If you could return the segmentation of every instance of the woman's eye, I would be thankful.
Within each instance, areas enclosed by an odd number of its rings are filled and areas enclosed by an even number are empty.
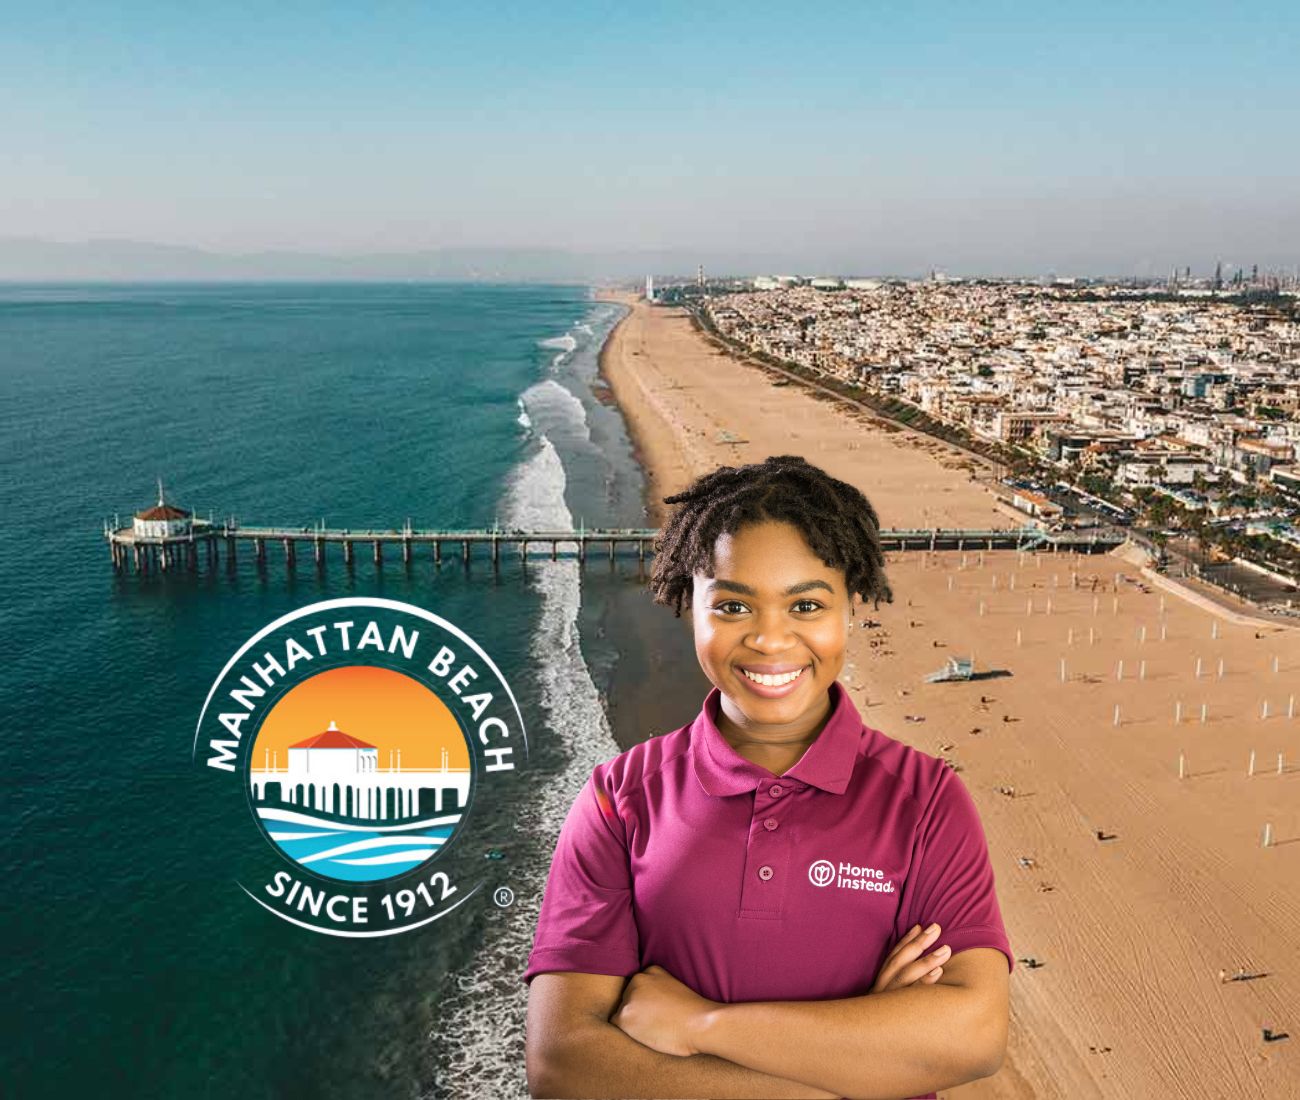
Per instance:
[[[739,601],[729,600],[716,605],[715,609],[721,611],[725,614],[742,614],[746,606]],[[801,613],[810,613],[821,609],[821,605],[816,601],[809,599],[796,601],[794,608]]]

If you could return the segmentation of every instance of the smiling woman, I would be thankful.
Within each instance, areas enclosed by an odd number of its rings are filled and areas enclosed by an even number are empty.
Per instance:
[[[841,674],[852,606],[841,572],[838,578],[810,552],[797,527],[787,522],[765,521],[719,537],[714,550],[716,579],[697,573],[692,608],[696,654],[707,678],[721,690],[719,728],[735,751],[779,775],[795,763],[819,733],[830,713],[829,687]],[[788,585],[751,585],[733,578],[796,577],[807,578]]]
[[[918,1096],[993,1073],[1003,1057],[1008,1019],[1008,973],[1015,966],[1000,914],[984,834],[969,793],[946,764],[866,726],[840,681],[856,598],[890,601],[875,511],[860,491],[791,455],[716,471],[664,502],[678,505],[658,540],[650,590],[656,602],[691,613],[697,659],[713,686],[692,724],[644,742],[594,769],[561,830],[524,979],[530,986],[526,1052],[532,1095],[672,1096]]]
[[[857,488],[833,479],[798,456],[776,456],[757,466],[720,468],[664,503],[679,505],[658,544],[650,587],[655,601],[672,607],[679,616],[684,602],[692,609],[696,653],[704,673],[721,693],[720,731],[740,754],[781,775],[817,736],[830,712],[829,687],[841,675],[854,595],[892,602],[892,592],[885,577],[877,513]]]

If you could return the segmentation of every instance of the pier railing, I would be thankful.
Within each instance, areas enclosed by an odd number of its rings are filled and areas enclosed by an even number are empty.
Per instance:
[[[659,529],[581,527],[577,530],[467,529],[366,529],[268,526],[246,527],[232,521],[215,522],[196,519],[185,532],[166,536],[136,534],[134,529],[105,521],[103,531],[115,570],[142,573],[198,568],[201,555],[210,569],[219,564],[223,549],[228,567],[236,567],[241,545],[248,548],[259,567],[266,565],[268,545],[278,545],[289,570],[296,567],[299,549],[311,553],[318,568],[326,566],[328,546],[339,544],[345,567],[354,566],[357,546],[368,547],[376,567],[383,566],[385,547],[401,553],[403,564],[409,566],[422,548],[428,548],[434,566],[442,566],[445,546],[458,548],[463,565],[470,566],[472,546],[488,545],[494,568],[499,566],[503,547],[513,548],[522,564],[529,560],[531,547],[549,548],[549,560],[574,556],[584,564],[592,549],[604,548],[611,564],[618,552],[635,552],[639,563],[652,556]],[[985,529],[882,529],[881,542],[886,551],[1004,549],[1043,551],[1105,552],[1125,541],[1127,534],[1120,528],[1053,531],[1032,525],[1017,528]]]

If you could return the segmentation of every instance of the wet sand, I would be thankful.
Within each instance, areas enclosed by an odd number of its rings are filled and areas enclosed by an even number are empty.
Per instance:
[[[1097,556],[975,551],[889,555],[894,604],[859,610],[879,626],[853,632],[844,678],[869,725],[957,766],[982,815],[1016,964],[1008,1057],[997,1076],[942,1093],[954,1097],[1278,1097],[1300,1095],[1300,906],[1300,698],[1300,635],[1300,630],[1233,615],[1145,570],[1142,556],[1130,549]],[[722,354],[698,335],[684,312],[623,299],[633,306],[603,350],[602,371],[625,414],[650,479],[651,526],[662,522],[655,503],[707,469],[799,453],[867,493],[885,526],[1014,527],[1024,522],[972,479],[970,459],[906,430],[894,431]],[[923,681],[950,656],[973,656],[982,679],[939,685]],[[1286,1041],[1264,1042],[1264,1028],[1292,1034]],[[1220,982],[1243,967],[1252,980]]]

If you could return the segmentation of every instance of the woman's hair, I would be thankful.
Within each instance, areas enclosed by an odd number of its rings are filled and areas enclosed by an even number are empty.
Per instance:
[[[678,618],[683,606],[689,607],[695,572],[714,576],[714,544],[722,534],[735,534],[745,524],[784,520],[799,529],[813,552],[829,567],[844,570],[850,599],[855,592],[878,608],[880,601],[893,602],[893,593],[886,579],[876,511],[862,492],[850,484],[834,478],[799,456],[783,455],[739,467],[723,466],[698,478],[685,491],[662,499],[664,503],[678,505],[654,542],[655,555],[649,585],[653,602],[673,607]]]

